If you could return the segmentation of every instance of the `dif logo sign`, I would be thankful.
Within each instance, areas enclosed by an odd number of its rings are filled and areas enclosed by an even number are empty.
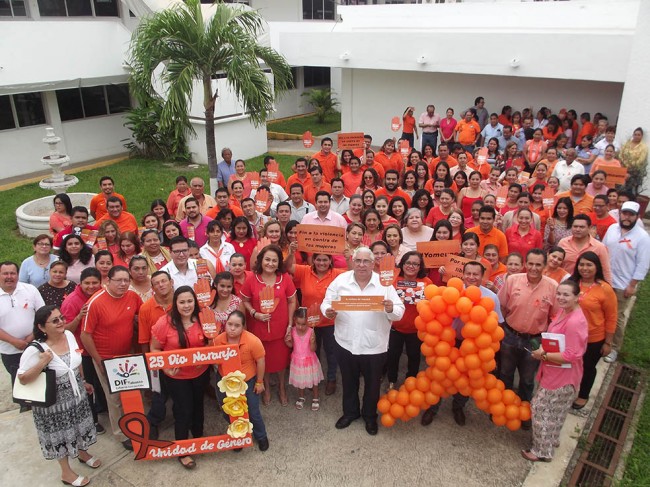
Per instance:
[[[136,390],[143,390],[150,389],[149,375],[147,371],[145,355],[132,355],[128,356],[103,360],[106,371],[111,393],[115,393]]]

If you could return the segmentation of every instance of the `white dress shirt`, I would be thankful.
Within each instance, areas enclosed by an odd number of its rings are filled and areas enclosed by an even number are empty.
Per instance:
[[[160,270],[168,273],[173,281],[173,288],[175,290],[184,285],[192,287],[197,283],[198,279],[196,269],[197,263],[196,259],[188,259],[187,265],[187,269],[185,273],[181,273],[174,263],[173,260],[160,269]]]
[[[321,305],[321,312],[325,315],[326,310],[332,307],[332,301],[338,300],[342,296],[375,296],[379,295],[393,302],[393,311],[389,313],[376,311],[338,311],[335,320],[335,339],[340,346],[355,355],[368,355],[385,353],[388,348],[390,330],[392,321],[397,321],[401,319],[405,311],[405,307],[393,286],[385,287],[380,284],[379,275],[373,272],[369,282],[364,289],[361,289],[354,276],[354,271],[347,271],[340,275],[328,286],[325,297]]]
[[[0,288],[0,329],[3,331],[16,338],[23,339],[30,335],[33,331],[35,312],[45,304],[37,288],[30,284],[18,282],[14,291],[10,295]],[[19,354],[23,351],[18,349],[11,344],[7,342],[0,340],[0,353],[5,354]]]
[[[339,203],[333,197],[330,201],[330,206],[331,210],[342,215],[349,209],[349,198],[344,195]]]
[[[554,169],[552,175],[558,178],[559,182],[558,192],[568,191],[570,189],[572,177],[578,174],[585,174],[585,170],[583,165],[576,161],[569,165],[563,160],[558,160]]]
[[[602,242],[607,248],[609,253],[612,276],[611,284],[614,289],[625,290],[632,280],[644,281],[650,267],[650,237],[645,229],[636,226],[622,236],[620,224],[612,224],[607,231]]]

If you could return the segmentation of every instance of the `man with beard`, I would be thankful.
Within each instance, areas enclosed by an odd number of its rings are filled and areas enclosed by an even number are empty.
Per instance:
[[[644,229],[638,225],[640,205],[632,201],[627,201],[621,206],[619,223],[610,225],[603,239],[603,244],[607,247],[610,259],[612,275],[611,284],[616,294],[618,303],[618,312],[617,327],[614,337],[612,350],[604,361],[611,363],[617,359],[617,350],[621,345],[624,333],[625,319],[624,315],[630,299],[636,294],[637,284],[644,280],[650,266],[650,237]]]
[[[399,171],[392,169],[386,171],[384,183],[384,187],[375,191],[376,198],[383,195],[387,197],[389,203],[393,198],[398,196],[402,197],[406,200],[409,207],[412,205],[412,199],[408,194],[398,187],[399,177]]]

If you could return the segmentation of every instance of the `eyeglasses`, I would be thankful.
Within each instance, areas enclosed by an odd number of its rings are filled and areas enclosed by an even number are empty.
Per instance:
[[[112,282],[116,282],[119,284],[128,284],[130,281],[130,279],[115,279],[111,278],[108,280],[114,281]]]
[[[61,316],[60,316],[48,321],[46,321],[46,323],[50,323],[56,325],[57,325],[60,323],[64,323],[66,322],[65,317]]]
[[[181,249],[179,250],[172,250],[171,253],[175,255],[187,254],[189,251],[189,249]]]
[[[44,247],[49,247],[52,245],[48,242],[39,242],[35,244],[37,245],[35,246]]]
[[[419,263],[410,262],[406,262],[405,261],[404,266],[415,267],[419,267],[422,265]]]
[[[356,265],[365,266],[370,265],[374,265],[374,261],[373,260],[363,259],[356,259],[353,261]]]

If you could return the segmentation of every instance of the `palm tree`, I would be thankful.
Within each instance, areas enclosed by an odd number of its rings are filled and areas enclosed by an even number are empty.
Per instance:
[[[271,48],[257,44],[257,39],[263,28],[263,19],[257,12],[240,7],[225,5],[220,1],[211,6],[208,19],[204,19],[200,0],[187,0],[142,20],[132,36],[130,63],[132,68],[131,83],[135,91],[142,90],[151,96],[159,97],[152,85],[152,74],[162,62],[165,67],[161,79],[167,90],[161,113],[160,123],[161,129],[179,126],[193,134],[193,129],[189,121],[188,111],[195,80],[202,83],[208,163],[212,177],[216,177],[216,167],[217,161],[214,128],[214,114],[218,93],[211,79],[217,73],[225,74],[229,86],[239,98],[255,127],[263,124],[271,113],[276,97],[292,84],[291,69],[284,57]],[[265,71],[268,67],[273,75],[273,83],[267,78]]]

